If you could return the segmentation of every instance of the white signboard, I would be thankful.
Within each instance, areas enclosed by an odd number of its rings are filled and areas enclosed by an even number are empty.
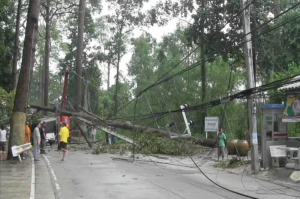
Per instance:
[[[205,117],[205,131],[208,132],[218,132],[218,117]]]

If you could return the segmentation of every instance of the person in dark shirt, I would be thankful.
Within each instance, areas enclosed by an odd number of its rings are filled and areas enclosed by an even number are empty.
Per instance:
[[[46,133],[45,129],[46,127],[46,123],[47,122],[43,121],[40,128],[40,136],[41,140],[40,151],[41,154],[47,154],[45,150],[46,146]]]

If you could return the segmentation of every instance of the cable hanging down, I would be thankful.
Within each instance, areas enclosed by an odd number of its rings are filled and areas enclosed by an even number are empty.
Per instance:
[[[215,57],[215,53],[216,54],[220,52],[229,48],[237,48],[253,39],[257,38],[261,36],[269,33],[299,18],[300,18],[300,15],[297,16],[286,21],[261,34],[257,35],[254,37],[237,45],[238,46],[230,46],[236,42],[234,41],[233,41],[226,45],[222,48],[219,49],[207,56],[202,59],[206,59],[204,60]],[[201,60],[192,64],[188,67],[178,72],[171,76],[160,81],[156,81],[156,83],[150,85],[138,93],[136,97],[130,101],[118,110],[117,113],[125,108],[130,104],[137,98],[139,98],[139,96],[147,91],[153,87],[154,87],[162,83],[170,80],[177,76],[178,76],[198,66],[201,61],[203,60]],[[300,5],[300,1],[299,3],[295,4],[291,7],[278,15],[275,17],[267,21],[247,34],[246,34],[239,38],[239,40],[244,38],[245,37],[249,34],[251,34],[256,31],[260,29],[264,26],[270,23],[276,19],[296,8],[296,7]]]

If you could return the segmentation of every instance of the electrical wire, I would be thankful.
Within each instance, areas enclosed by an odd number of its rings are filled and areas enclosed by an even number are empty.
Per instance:
[[[197,111],[227,103],[236,99],[242,99],[248,96],[254,95],[255,94],[264,92],[269,90],[274,89],[300,81],[300,77],[298,77],[300,74],[299,74],[279,80],[263,85],[256,87],[248,89],[243,90],[237,93],[221,98],[216,99],[209,102],[206,102],[198,105],[190,106],[185,109],[185,112]],[[148,114],[149,117],[152,117],[154,115],[160,115],[169,114],[169,112],[174,113],[180,112],[183,110],[179,109],[175,109],[169,111],[159,112]]]
[[[197,47],[189,53],[182,59],[171,68],[173,69],[171,69],[157,80],[152,84],[155,84],[169,73],[178,66],[196,51],[200,47]],[[211,37],[213,37],[230,23],[231,23],[230,21],[231,21],[238,16],[246,9],[253,4],[256,0],[254,0],[247,5],[234,16],[233,15],[232,19],[213,34]],[[118,110],[117,113],[124,109],[126,107],[134,101],[134,99],[132,99],[125,105]],[[138,98],[142,93],[141,92],[134,98]],[[143,90],[145,90],[144,88]]]
[[[210,179],[200,168],[196,163],[192,157],[191,156],[190,154],[189,156],[190,158],[200,172],[211,182],[215,185],[223,189],[236,194],[241,196],[254,199],[258,199],[259,198],[255,197],[244,194],[234,191],[223,186],[222,186],[219,184]]]
[[[299,18],[300,18],[300,15],[297,15],[297,16],[280,24],[269,30],[261,34],[256,35],[254,36],[250,39],[240,43],[238,45],[234,46],[229,46],[234,44],[234,41],[224,46],[226,47],[219,49],[210,55],[205,57],[204,59],[207,59],[215,57],[215,54],[217,54],[224,50],[226,50],[229,48],[238,48],[248,42],[252,41],[252,40],[261,36],[269,33],[291,22]],[[151,88],[168,81],[184,73],[193,69],[198,66],[201,62],[203,60],[201,60],[194,63],[188,67],[158,82],[157,83],[150,86],[142,91],[141,92],[143,93],[150,89]],[[276,18],[279,18],[277,17],[282,15],[280,15],[279,14]],[[297,6],[300,5],[300,3],[298,3]],[[275,20],[275,17],[274,18],[271,20]],[[253,32],[252,30],[250,33]],[[247,35],[246,33],[245,37]]]
[[[227,22],[227,23],[217,30],[216,31],[216,32],[207,39],[205,43],[211,39],[223,29],[229,24],[238,16],[245,10],[250,6],[257,0],[254,0],[252,1],[242,9]],[[158,82],[167,75],[173,70],[186,60],[187,58],[191,56],[192,52],[193,53],[201,47],[199,46],[198,46],[189,53],[182,59],[177,63],[169,70],[155,81],[152,85],[156,84]],[[147,87],[141,91],[137,96],[137,97],[141,95],[143,92],[143,90],[147,89]]]
[[[236,48],[252,40],[261,36],[269,33],[284,25],[293,21],[299,18],[300,16],[300,15],[299,15],[278,25],[271,29],[261,34],[253,36],[252,38],[239,44],[239,45],[232,47],[232,45],[236,42],[234,41],[233,41],[226,45],[222,48],[217,50],[204,58],[205,60],[213,57],[220,52],[227,49],[228,48]],[[168,81],[173,78],[186,72],[196,67],[200,64],[202,60],[201,60],[194,63],[188,67],[163,80],[157,82],[147,87],[138,93],[137,98],[143,93],[152,88],[164,82]],[[248,33],[239,38],[240,39],[241,39],[254,32],[278,18],[283,15],[300,5],[300,1],[299,3],[295,4],[291,7],[278,15],[259,26]],[[132,99],[118,111],[122,110],[128,106],[128,105],[134,101],[134,99]]]

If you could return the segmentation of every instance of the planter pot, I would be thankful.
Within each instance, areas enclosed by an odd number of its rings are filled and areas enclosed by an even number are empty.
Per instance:
[[[249,149],[249,145],[247,141],[245,140],[238,140],[236,144],[237,148],[237,153],[238,151],[237,155],[243,156],[247,156],[248,154]]]
[[[236,155],[237,153],[236,154],[236,149],[235,145],[236,145],[238,140],[236,139],[229,139],[231,140],[227,140],[227,151],[228,155]]]

